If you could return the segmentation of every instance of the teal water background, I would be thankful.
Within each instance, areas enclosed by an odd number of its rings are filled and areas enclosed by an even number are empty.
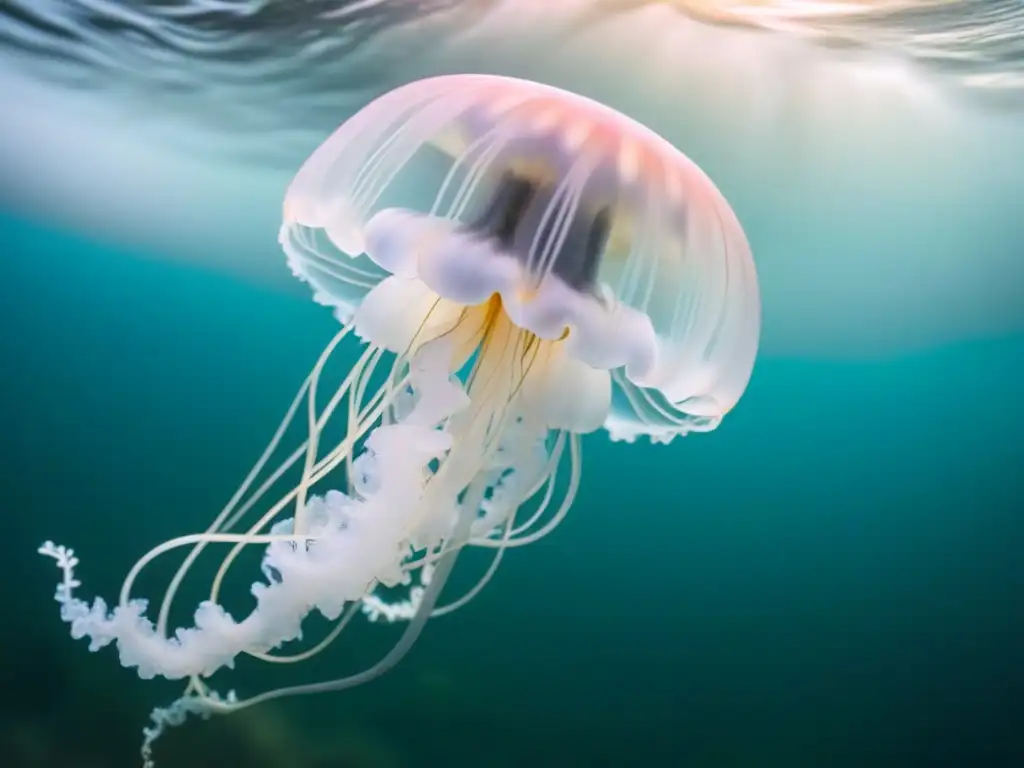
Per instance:
[[[351,692],[272,704],[174,731],[157,748],[163,768],[199,768],[226,764],[256,768],[432,768],[436,766],[684,766],[696,768],[973,768],[1024,765],[1024,401],[1024,335],[982,340],[873,362],[761,358],[746,396],[718,431],[662,446],[612,444],[599,435],[585,439],[583,488],[567,521],[548,540],[510,554],[489,587],[465,609],[430,623],[408,660],[382,680]],[[118,768],[135,765],[140,732],[150,708],[178,695],[172,683],[139,681],[108,649],[95,655],[68,636],[52,597],[57,571],[34,550],[47,537],[77,548],[85,596],[115,597],[123,575],[139,555],[165,538],[203,528],[231,494],[265,444],[292,396],[336,326],[324,308],[213,272],[120,251],[12,218],[0,218],[0,354],[0,416],[5,444],[0,489],[8,533],[2,543],[6,613],[0,657],[0,765],[11,768]],[[363,622],[307,670],[264,670],[244,664],[230,683],[251,694],[285,680],[341,675],[386,652],[395,632]],[[482,562],[468,560],[460,566],[476,576]]]

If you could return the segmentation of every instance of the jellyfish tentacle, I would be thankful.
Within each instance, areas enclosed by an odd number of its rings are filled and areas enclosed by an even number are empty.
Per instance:
[[[374,621],[381,615],[389,622],[399,620],[411,620],[419,610],[422,602],[425,586],[412,588],[409,599],[398,602],[387,602],[370,594],[364,601],[363,611]],[[440,607],[435,607],[430,614],[430,619],[447,615],[465,606],[481,593],[496,573],[506,551],[506,547],[498,547],[484,573],[469,590],[452,602]],[[501,540],[506,542],[512,531],[511,520],[500,526]],[[431,560],[419,566],[425,574],[429,574],[437,560]],[[428,584],[432,576],[423,575],[423,584]],[[468,544],[474,544],[471,538]]]
[[[545,469],[545,478],[530,495],[531,496],[543,486],[545,492],[543,498],[535,511],[525,522],[515,525],[511,532],[511,540],[533,527],[542,517],[547,510],[555,494],[556,475],[557,469],[561,462],[566,441],[566,434],[563,430],[558,436],[556,444],[549,459],[548,465]]]
[[[375,422],[387,408],[388,402],[382,394],[375,398],[373,408],[346,437],[322,462],[315,465],[311,474],[309,484],[317,482],[328,474],[352,451],[359,440],[369,432]],[[286,506],[298,497],[298,486],[286,495],[251,526],[244,536],[255,536],[259,530],[266,528],[280,513]],[[245,546],[244,542],[238,542],[229,552],[222,562],[212,582],[210,599],[216,603],[223,582],[231,566]],[[295,533],[296,540],[316,538],[303,533]]]
[[[268,542],[264,571],[269,581],[253,586],[258,607],[244,620],[236,623],[213,601],[200,604],[193,629],[179,630],[174,640],[157,637],[154,627],[143,619],[144,604],[135,601],[108,612],[101,600],[90,606],[72,596],[69,589],[58,595],[66,620],[73,622],[76,635],[90,635],[96,648],[116,640],[124,666],[137,666],[141,675],[174,678],[208,675],[241,653],[263,652],[298,636],[302,619],[314,606],[329,618],[340,614],[345,604],[361,598],[375,578],[386,582],[399,572],[400,554],[393,548],[410,518],[422,514],[421,505],[438,503],[428,491],[450,492],[455,487],[449,482],[425,482],[424,468],[453,447],[450,435],[436,430],[438,421],[450,421],[450,409],[465,407],[462,390],[435,372],[426,380],[420,372],[419,386],[450,388],[451,394],[427,392],[403,423],[376,430],[367,443],[368,449],[382,456],[378,469],[382,474],[379,493],[354,503],[372,506],[374,526],[362,525],[358,508],[349,525],[344,525],[345,506],[335,507],[316,529],[298,538],[291,529],[292,520],[280,521],[265,535],[200,534],[184,538],[163,548],[199,542],[204,536],[214,541]],[[317,535],[317,548],[287,546],[311,534]],[[442,466],[458,464],[443,459]],[[441,361],[447,367],[447,356],[441,355]]]
[[[365,683],[381,675],[400,662],[414,643],[428,619],[453,567],[458,552],[469,540],[472,521],[483,501],[487,486],[483,476],[477,475],[467,489],[459,508],[458,522],[455,528],[434,565],[433,574],[425,590],[418,610],[398,642],[382,660],[367,670],[342,679],[309,685],[284,688],[264,693],[231,705],[230,709],[235,710],[285,696],[303,695],[340,690]],[[428,482],[427,493],[433,488],[444,488],[440,493],[445,494],[458,487],[458,481],[447,483],[443,473],[445,468],[460,465],[460,451],[442,458],[441,466]],[[463,441],[459,445],[470,446],[474,443]],[[464,603],[480,590],[474,590]],[[496,564],[488,571],[492,576]],[[478,422],[470,421],[471,427]],[[427,502],[424,507],[433,506]]]
[[[143,745],[144,760],[162,730],[189,714],[229,712],[282,696],[343,689],[369,681],[400,661],[431,616],[442,616],[470,602],[493,577],[508,550],[538,541],[559,527],[578,493],[582,471],[581,435],[603,427],[615,438],[648,434],[653,441],[716,427],[747,386],[760,332],[760,301],[749,245],[725,198],[695,164],[651,131],[619,113],[576,94],[512,78],[478,75],[440,77],[409,84],[373,101],[339,128],[303,165],[286,193],[278,239],[296,276],[312,284],[314,297],[365,343],[365,351],[329,397],[323,372],[341,337],[327,345],[261,458],[206,533],[180,537],[150,550],[130,570],[111,611],[99,598],[90,605],[74,595],[73,556],[47,544],[41,549],[64,573],[55,597],[74,637],[89,637],[93,650],[115,642],[123,664],[141,675],[188,679],[182,700],[154,714]],[[245,654],[281,665],[311,658],[336,640],[360,610],[373,618],[377,596],[397,587],[408,588],[405,631],[392,650],[366,671],[326,683],[277,689],[243,700],[218,697],[202,679]],[[177,591],[198,557],[212,543],[229,545],[190,626],[168,635],[168,617]],[[188,552],[168,585],[154,626],[131,593],[139,573],[157,557],[180,547]],[[256,605],[238,622],[217,602],[244,547],[262,546],[261,574],[251,588]],[[462,546],[494,549],[489,567],[469,590],[445,606],[438,602]],[[306,617],[315,610],[335,624],[319,642],[292,653]],[[301,444],[271,473],[270,462],[303,404]],[[299,475],[294,485],[263,503],[289,471]],[[340,420],[345,435],[332,436]]]
[[[297,411],[302,399],[309,390],[314,379],[314,373],[318,373],[318,367],[306,379],[296,395],[270,441],[250,471],[231,498],[207,529],[208,533],[222,530],[230,530],[232,526],[232,513],[275,451]],[[166,626],[173,598],[190,567],[201,553],[205,545],[200,543],[189,553],[172,578],[160,607],[157,623],[158,632],[166,635]],[[351,326],[345,326],[334,335],[321,356],[324,360],[351,331]],[[261,495],[259,491],[256,499]]]
[[[272,663],[298,663],[314,657],[330,646],[340,635],[358,613],[359,609],[359,603],[354,601],[347,608],[335,623],[330,632],[314,646],[304,651],[289,655],[279,655],[268,652],[253,652],[246,654],[260,660]]]
[[[203,538],[207,534],[179,537],[174,540],[176,546],[168,548],[168,542],[153,549],[137,561],[123,583],[119,603],[124,606],[130,602],[131,587],[145,566],[159,555],[190,542],[204,545],[211,542],[235,543],[235,546],[226,558],[215,578],[211,597],[215,601],[221,583],[231,562],[237,557],[243,547],[250,543],[264,543],[273,539],[264,539],[264,534],[259,533],[290,503],[297,497],[298,488],[294,488],[277,502],[245,533],[235,534],[217,534],[218,538],[213,538],[213,534],[209,534],[209,538]],[[364,414],[361,429],[353,431],[323,462],[337,461],[337,455],[349,452],[366,433],[388,404],[380,398],[375,398],[372,410]],[[312,482],[316,482],[332,469],[321,462],[314,467]],[[286,538],[293,541],[301,541],[303,536],[297,533]]]
[[[558,527],[565,518],[573,503],[578,490],[582,473],[582,453],[579,436],[571,435],[569,439],[570,455],[568,487],[556,512],[542,527],[530,533],[516,534],[503,546],[507,548],[514,548],[533,543],[548,535]],[[494,548],[500,546],[499,542],[492,539],[479,539],[474,542],[477,546]]]
[[[210,703],[224,713],[236,711],[280,698],[340,691],[367,683],[386,673],[401,661],[415,643],[432,613],[433,608],[453,568],[459,551],[467,540],[473,513],[482,500],[484,489],[478,485],[467,492],[467,502],[459,516],[459,521],[448,544],[437,561],[432,578],[425,591],[417,613],[409,622],[401,637],[385,657],[369,668],[356,674],[330,681],[281,688],[255,695],[247,699],[228,702],[215,700]]]
[[[350,333],[351,327],[344,327],[327,346],[305,382],[274,436],[255,466],[232,499],[208,530],[229,530],[235,526],[240,518],[259,500],[265,492],[294,462],[305,446],[301,446],[257,491],[238,511],[233,509],[272,454],[293,418],[303,395],[314,388],[324,364],[339,344]],[[162,601],[157,622],[158,632],[165,637],[168,617],[173,599],[188,571],[205,547],[205,543],[199,543],[180,566],[169,584]],[[134,571],[126,581],[120,600],[122,606],[127,603],[131,585],[138,571]],[[351,383],[348,379],[339,389],[335,396],[335,400],[346,392]],[[256,526],[250,533],[256,533],[263,526]]]
[[[379,390],[356,416],[354,410],[363,402],[368,381],[384,351],[372,346],[353,368],[345,382],[318,416],[315,406],[316,388],[321,370],[331,350],[325,350],[312,374],[308,395],[309,401],[310,437],[308,444],[312,447],[307,454],[307,466],[299,487],[308,487],[322,478],[336,467],[339,459],[349,460],[355,443],[391,408],[397,394],[406,388],[409,376],[398,373],[406,367],[408,356],[420,342],[420,338],[426,318],[410,342],[409,347],[394,363],[387,390]],[[318,436],[331,416],[345,393],[349,393],[349,428],[345,442],[317,463],[315,454]],[[216,574],[211,587],[210,600],[216,604],[224,580],[232,564],[240,553],[244,545],[238,542],[226,556]],[[300,654],[298,658],[307,658],[328,645],[344,628],[348,620],[334,628],[328,638],[310,652]],[[279,507],[274,507],[250,529],[248,534],[254,534],[266,527],[279,512]],[[300,504],[296,488],[296,517],[292,527],[298,532],[298,512],[305,509],[304,499]]]
[[[456,600],[439,608],[435,607],[431,613],[430,617],[438,617],[446,615],[463,607],[476,597],[484,589],[494,576],[508,547],[499,545],[486,571],[471,588]],[[505,523],[501,541],[505,544],[509,541],[512,531],[511,519]]]
[[[367,363],[375,360],[374,349],[368,349],[352,369],[325,408],[323,414],[318,416],[316,405],[316,398],[320,377],[327,361],[332,355],[341,339],[340,333],[324,350],[311,372],[307,395],[308,405],[308,436],[306,442],[306,459],[303,467],[301,480],[296,490],[295,511],[295,529],[300,532],[304,530],[304,518],[307,492],[317,456],[320,432],[336,406],[337,401],[349,393],[354,383],[368,377]]]

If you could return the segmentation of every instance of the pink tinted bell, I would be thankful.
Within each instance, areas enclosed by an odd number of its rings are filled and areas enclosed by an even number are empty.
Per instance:
[[[743,394],[750,377],[760,334],[760,297],[751,251],[734,211],[707,175],[679,150],[638,122],[589,98],[533,82],[489,75],[451,75],[412,82],[377,98],[340,127],[304,164],[288,191],[281,238],[295,272],[314,286],[320,298],[349,318],[366,292],[387,273],[422,279],[443,297],[470,303],[489,293],[498,294],[513,321],[545,338],[563,332],[581,339],[579,358],[611,370],[616,389],[606,426],[614,437],[630,439],[641,433],[661,441],[693,429],[713,429]]]

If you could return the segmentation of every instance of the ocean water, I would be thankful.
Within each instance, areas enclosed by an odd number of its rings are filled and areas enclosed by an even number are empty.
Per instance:
[[[1009,336],[948,346],[872,364],[762,358],[746,398],[719,430],[664,446],[612,444],[598,434],[586,439],[582,491],[566,522],[546,541],[511,553],[488,588],[461,612],[431,622],[407,661],[379,681],[352,691],[277,703],[172,731],[158,746],[162,765],[331,766],[738,766],[1014,766],[1022,763],[1024,511],[1024,403],[1018,395],[1024,336]],[[56,570],[34,552],[41,540],[54,537],[78,549],[86,591],[112,595],[138,555],[165,538],[206,526],[258,454],[335,323],[324,308],[210,271],[120,251],[68,233],[5,217],[0,230],[7,245],[2,277],[4,466],[0,479],[6,511],[3,661],[0,763],[11,767],[132,766],[147,710],[178,695],[172,683],[139,682],[108,649],[94,655],[69,638],[51,599]],[[339,675],[382,653],[393,638],[390,628],[362,624],[297,678]],[[230,682],[255,691],[284,680],[280,672],[242,665]],[[460,567],[476,576],[483,564],[469,557]]]
[[[350,768],[683,766],[697,768],[1016,768],[1024,764],[1024,399],[1024,300],[1022,7],[1018,2],[656,3],[455,3],[105,2],[0,2],[0,83],[18,107],[0,119],[0,416],[4,439],[0,486],[10,532],[0,543],[8,617],[0,634],[0,766],[7,768],[116,768],[135,766],[147,712],[181,694],[177,683],[138,680],[109,647],[95,654],[69,635],[52,598],[58,571],[35,550],[47,538],[76,548],[84,597],[114,597],[132,563],[159,541],[204,528],[246,475],[337,324],[288,274],[274,240],[284,185],[306,153],[359,103],[389,84],[425,73],[474,69],[525,75],[588,92],[654,125],[704,165],[733,202],[751,237],[765,295],[765,344],[747,394],[718,430],[662,445],[612,443],[600,433],[585,437],[583,485],[567,520],[545,541],[508,553],[492,582],[463,610],[431,621],[405,662],[372,684],[341,693],[279,701],[172,730],[156,745],[158,767]],[[285,668],[245,663],[213,682],[243,694],[360,671],[387,652],[398,629],[358,620],[331,649],[307,664]],[[489,560],[475,551],[460,559],[450,593],[472,585]],[[184,588],[181,622],[217,563],[212,558]],[[231,576],[232,605],[243,605],[256,560]],[[138,587],[156,600],[172,570],[159,563]],[[345,342],[335,374],[357,359],[359,346]],[[446,44],[399,47],[395,41],[437,40]]]

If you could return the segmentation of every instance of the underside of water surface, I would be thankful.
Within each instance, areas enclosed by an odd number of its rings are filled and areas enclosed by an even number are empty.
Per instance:
[[[393,85],[431,73],[485,71],[531,78],[592,96],[646,123],[700,163],[731,200],[751,238],[765,293],[765,353],[825,356],[876,356],[1024,326],[1024,284],[1018,263],[1024,240],[1016,204],[1024,195],[1024,23],[1019,2],[872,0],[834,2],[571,0],[558,3],[467,0],[291,3],[275,0],[122,3],[15,0],[0,11],[0,78],[19,107],[0,128],[0,200],[16,210],[175,258],[199,262],[295,291],[274,244],[282,189],[301,158],[362,104]]]

